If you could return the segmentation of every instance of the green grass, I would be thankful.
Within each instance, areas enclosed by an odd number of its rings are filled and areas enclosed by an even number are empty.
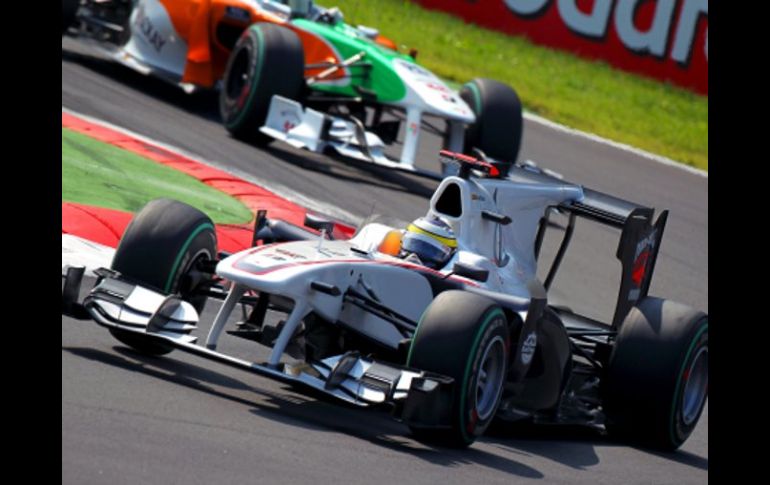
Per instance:
[[[131,212],[136,212],[146,203],[155,198],[168,197],[190,204],[206,213],[217,223],[247,223],[253,215],[246,206],[234,198],[202,183],[193,177],[115,146],[100,142],[90,137],[62,128],[62,200]]]
[[[526,109],[557,122],[647,150],[702,169],[708,169],[708,98],[680,88],[613,69],[607,63],[587,61],[570,54],[538,46],[523,38],[510,36],[481,28],[444,13],[429,11],[406,0],[381,0],[368,2],[359,0],[333,0],[325,3],[340,7],[347,22],[375,27],[399,44],[419,49],[418,62],[447,80],[463,83],[475,77],[493,78],[507,83],[516,88]]]

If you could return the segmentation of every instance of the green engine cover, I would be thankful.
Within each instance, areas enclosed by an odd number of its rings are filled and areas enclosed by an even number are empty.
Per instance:
[[[353,67],[350,71],[354,76],[345,79],[334,84],[316,83],[313,89],[330,93],[355,97],[361,95],[353,89],[356,85],[376,93],[378,101],[384,103],[396,103],[404,99],[406,92],[406,87],[393,67],[392,61],[397,58],[414,64],[414,59],[407,55],[396,52],[381,46],[375,42],[364,36],[351,26],[342,22],[332,25],[313,22],[305,19],[296,19],[292,23],[302,29],[315,34],[321,37],[333,45],[343,60],[358,54],[363,51],[365,55],[361,61],[372,64],[372,68],[368,70]]]

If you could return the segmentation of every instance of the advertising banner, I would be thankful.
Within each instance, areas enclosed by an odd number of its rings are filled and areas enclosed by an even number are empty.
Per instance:
[[[468,22],[514,35],[526,36],[535,43],[572,52],[587,58],[603,60],[618,68],[672,83],[708,95],[708,0],[417,0],[422,6],[455,14]]]

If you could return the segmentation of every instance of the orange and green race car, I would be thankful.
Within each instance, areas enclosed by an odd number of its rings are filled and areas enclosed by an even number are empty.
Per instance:
[[[394,41],[380,35],[375,28],[346,24],[339,9],[318,6],[306,0],[62,0],[62,31],[108,53],[111,58],[142,73],[173,82],[186,90],[219,89],[222,123],[233,136],[261,144],[277,139],[298,147],[320,152],[331,148],[341,155],[422,174],[414,165],[421,131],[426,129],[443,136],[445,148],[456,152],[475,153],[500,162],[515,163],[518,154],[522,128],[521,104],[513,88],[490,79],[473,79],[457,92],[415,61],[416,51],[400,52]]]

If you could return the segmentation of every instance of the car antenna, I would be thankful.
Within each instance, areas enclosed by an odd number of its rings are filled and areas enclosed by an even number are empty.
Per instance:
[[[376,201],[373,201],[369,212],[367,216],[363,219],[361,221],[359,224],[359,229],[363,228],[364,225],[368,224],[374,213],[374,212],[376,205]]]

